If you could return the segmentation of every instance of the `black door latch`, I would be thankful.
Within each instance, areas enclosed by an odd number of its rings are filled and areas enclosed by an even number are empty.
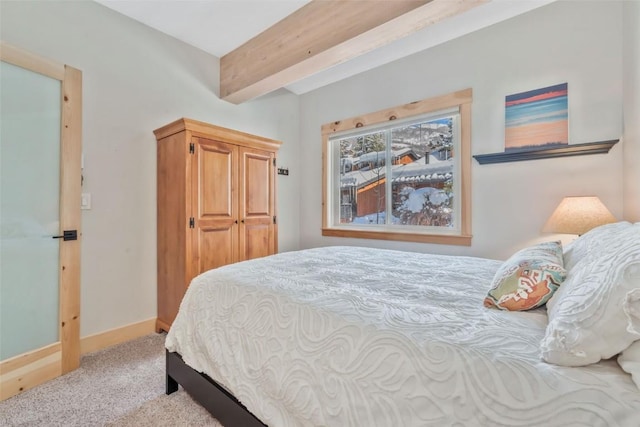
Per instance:
[[[63,230],[63,235],[53,236],[52,237],[52,238],[57,239],[61,238],[65,241],[73,240],[77,240],[77,230],[65,230],[64,232]]]

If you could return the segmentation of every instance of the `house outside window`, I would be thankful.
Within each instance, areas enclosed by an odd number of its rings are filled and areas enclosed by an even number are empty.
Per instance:
[[[323,170],[323,235],[466,245],[471,244],[470,209],[470,115],[471,89],[429,99],[356,118],[331,123],[323,126],[324,159]]]

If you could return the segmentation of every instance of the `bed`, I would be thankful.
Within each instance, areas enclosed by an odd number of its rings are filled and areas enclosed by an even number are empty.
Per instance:
[[[640,390],[613,358],[577,368],[549,364],[541,359],[540,348],[549,323],[546,306],[522,312],[503,311],[484,307],[482,302],[502,262],[482,258],[433,255],[358,247],[325,247],[285,253],[226,266],[202,274],[192,281],[167,338],[167,393],[177,390],[178,382],[227,427],[236,425],[303,426],[485,426],[573,426],[640,426]]]

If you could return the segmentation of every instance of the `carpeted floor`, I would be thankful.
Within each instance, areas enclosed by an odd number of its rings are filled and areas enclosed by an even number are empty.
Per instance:
[[[191,399],[182,389],[168,396],[164,394],[165,386],[164,361],[164,335],[152,334],[129,342],[83,356],[79,369],[0,403],[0,426],[65,426],[112,426],[125,427],[164,426],[222,426],[210,414]]]

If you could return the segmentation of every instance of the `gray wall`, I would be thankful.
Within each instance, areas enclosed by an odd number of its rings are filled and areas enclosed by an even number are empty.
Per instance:
[[[623,8],[623,60],[624,68],[623,75],[624,97],[624,216],[628,221],[640,222],[640,1],[625,1]]]
[[[154,317],[156,313],[156,143],[152,130],[181,117],[187,117],[283,141],[278,163],[291,167],[291,177],[278,177],[279,243],[281,251],[297,249],[299,245],[298,181],[297,176],[299,105],[298,97],[284,90],[237,107],[218,98],[219,64],[218,59],[110,10],[94,2],[49,1],[45,2],[2,2],[0,6],[0,36],[6,42],[83,71],[83,113],[84,191],[92,194],[92,210],[83,211],[82,271],[81,276],[81,335],[84,336]]]
[[[474,255],[495,258],[505,258],[518,248],[535,241],[557,237],[541,234],[541,228],[562,198],[569,195],[598,195],[618,219],[622,217],[623,207],[622,177],[622,144],[617,144],[608,154],[480,166],[474,159],[472,163],[472,211],[473,242],[471,247],[462,247],[355,239],[321,237],[321,147],[320,128],[322,124],[466,88],[473,88],[472,127],[472,154],[500,152],[504,150],[504,103],[506,95],[566,82],[569,89],[569,122],[570,144],[621,138],[622,132],[622,4],[618,2],[558,2],[416,54],[301,96],[301,160],[308,168],[301,185],[301,247],[310,247],[337,244],[374,246],[425,252]]]

